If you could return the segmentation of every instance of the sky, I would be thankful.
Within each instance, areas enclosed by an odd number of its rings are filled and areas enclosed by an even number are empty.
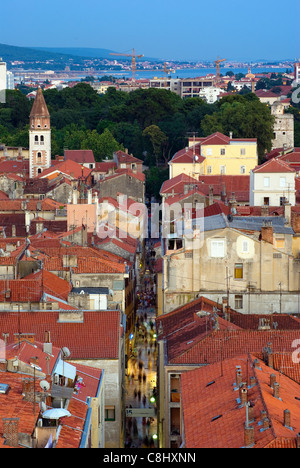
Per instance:
[[[262,59],[269,60],[292,59],[300,58],[300,36],[299,32],[300,0],[290,0],[286,4],[279,0],[249,0],[245,2],[241,0],[190,0],[186,2],[179,0],[54,0],[48,2],[16,0],[12,2],[1,2],[0,11],[1,24],[0,35],[0,43],[28,47],[87,47],[108,49],[122,53],[131,53],[134,48],[135,53],[164,60],[211,61],[221,57],[229,61],[242,60],[253,61]]]

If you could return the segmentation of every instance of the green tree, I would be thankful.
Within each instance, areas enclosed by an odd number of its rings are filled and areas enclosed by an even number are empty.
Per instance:
[[[161,152],[162,148],[163,145],[167,143],[168,139],[168,138],[161,130],[157,125],[151,125],[146,128],[145,128],[143,132],[143,136],[149,139],[151,143],[156,163],[156,167],[158,167],[159,163],[159,156]]]
[[[81,149],[92,149],[94,153],[95,159],[100,162],[103,159],[107,158],[111,159],[114,152],[120,150],[124,150],[124,147],[117,142],[108,128],[106,128],[100,136],[95,130],[87,132],[86,137],[82,142]]]

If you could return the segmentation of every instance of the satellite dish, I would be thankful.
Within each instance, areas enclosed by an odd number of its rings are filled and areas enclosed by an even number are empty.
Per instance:
[[[195,162],[196,160],[197,162],[199,158],[196,154],[194,157]]]
[[[50,386],[49,382],[45,380],[43,380],[40,382],[40,386],[44,391],[49,390]]]
[[[63,347],[62,350],[62,351],[64,355],[64,357],[68,357],[66,358],[70,357],[70,353],[71,354],[69,349],[67,347]]]

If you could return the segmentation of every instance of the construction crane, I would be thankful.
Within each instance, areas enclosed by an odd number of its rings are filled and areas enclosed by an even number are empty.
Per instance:
[[[133,49],[133,53],[132,54],[118,53],[110,53],[110,55],[124,56],[128,57],[132,57],[132,80],[135,81],[136,62],[136,57],[139,59],[143,57],[144,56],[143,54],[137,55],[135,53],[135,49]]]
[[[216,84],[218,84],[220,80],[220,63],[227,60],[225,59],[219,59],[219,57],[218,55],[216,62],[215,60],[216,68]]]

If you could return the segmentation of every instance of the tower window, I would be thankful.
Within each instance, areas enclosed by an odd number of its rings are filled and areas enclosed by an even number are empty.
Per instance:
[[[36,134],[34,138],[35,144],[39,144],[39,138]]]

